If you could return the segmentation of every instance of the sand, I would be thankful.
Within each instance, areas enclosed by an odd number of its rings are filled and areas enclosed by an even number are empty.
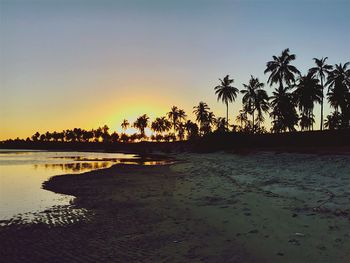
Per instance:
[[[350,262],[350,155],[327,155],[261,152],[245,155],[227,153],[197,154],[187,153],[171,155],[178,161],[174,164],[152,166],[132,165],[116,165],[110,168],[78,175],[55,176],[43,185],[46,189],[60,193],[77,196],[71,207],[57,208],[42,215],[35,222],[23,224],[20,219],[0,227],[0,257],[3,262],[68,262],[99,262],[103,261],[116,262]],[[66,213],[69,220],[49,221],[46,218],[55,218],[55,214]]]

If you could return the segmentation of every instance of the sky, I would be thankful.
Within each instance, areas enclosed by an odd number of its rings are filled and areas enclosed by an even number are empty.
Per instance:
[[[248,82],[251,74],[265,82],[269,76],[263,74],[267,62],[287,48],[297,56],[294,64],[304,74],[313,64],[312,58],[328,56],[329,64],[350,62],[349,42],[350,1],[282,0],[233,1],[223,0],[127,0],[123,1],[99,0],[48,0],[44,1],[18,0],[0,0],[0,140],[16,137],[25,138],[36,132],[57,131],[78,127],[89,129],[107,124],[113,130],[121,131],[120,124],[124,118],[132,122],[140,115],[146,113],[152,118],[165,115],[173,105],[180,107],[193,119],[192,108],[201,101],[205,101],[217,116],[225,117],[225,105],[217,101],[213,88],[220,83],[218,79],[228,74],[234,79],[234,86],[242,90],[242,84]],[[229,108],[231,123],[241,108],[241,94]],[[315,105],[316,128],[319,124],[319,105]],[[266,89],[270,96],[274,88],[267,85]],[[326,105],[325,115],[332,110]]]

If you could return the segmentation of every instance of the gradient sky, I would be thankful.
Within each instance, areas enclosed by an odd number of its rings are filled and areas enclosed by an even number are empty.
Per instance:
[[[287,47],[298,56],[294,64],[304,73],[313,65],[312,57],[328,56],[331,64],[350,61],[350,1],[263,1],[178,0],[174,1],[159,0],[91,1],[59,0],[34,1],[0,0],[0,139],[31,136],[35,131],[43,132],[78,127],[89,129],[105,124],[118,131],[123,117],[133,121],[137,116],[147,112],[152,118],[163,115],[174,105],[179,106],[192,116],[192,107],[200,101],[206,101],[217,116],[225,116],[225,105],[217,102],[213,90],[219,79],[228,74],[235,79],[235,86],[241,89],[243,83],[247,82],[252,74],[264,82],[268,79],[263,73],[267,61]],[[231,121],[241,107],[241,95],[230,109]],[[315,113],[318,124],[319,108],[317,104]],[[272,92],[273,88],[267,87],[268,93]],[[330,110],[328,105],[325,110],[326,115]]]

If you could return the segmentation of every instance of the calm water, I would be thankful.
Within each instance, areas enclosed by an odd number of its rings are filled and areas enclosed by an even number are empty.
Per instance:
[[[79,173],[109,167],[116,163],[125,162],[129,162],[133,159],[137,160],[136,156],[131,154],[88,152],[61,152],[22,150],[4,150],[0,149],[0,220],[5,220],[10,219],[20,214],[23,214],[43,211],[57,205],[69,205],[73,198],[72,196],[62,195],[58,194],[42,189],[42,183],[55,175],[71,173]]]

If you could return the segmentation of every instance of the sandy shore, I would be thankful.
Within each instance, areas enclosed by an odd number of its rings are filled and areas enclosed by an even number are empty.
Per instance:
[[[58,224],[43,222],[23,225],[18,222],[0,228],[0,258],[5,262],[64,262],[99,262],[103,261],[122,262],[350,262],[350,191],[350,157],[346,155],[284,154],[262,153],[244,155],[224,153],[206,154],[174,154],[179,163],[157,166],[117,165],[110,168],[78,175],[57,176],[45,183],[44,187],[52,191],[76,196],[73,208],[86,210],[83,216],[79,213],[68,222]]]

